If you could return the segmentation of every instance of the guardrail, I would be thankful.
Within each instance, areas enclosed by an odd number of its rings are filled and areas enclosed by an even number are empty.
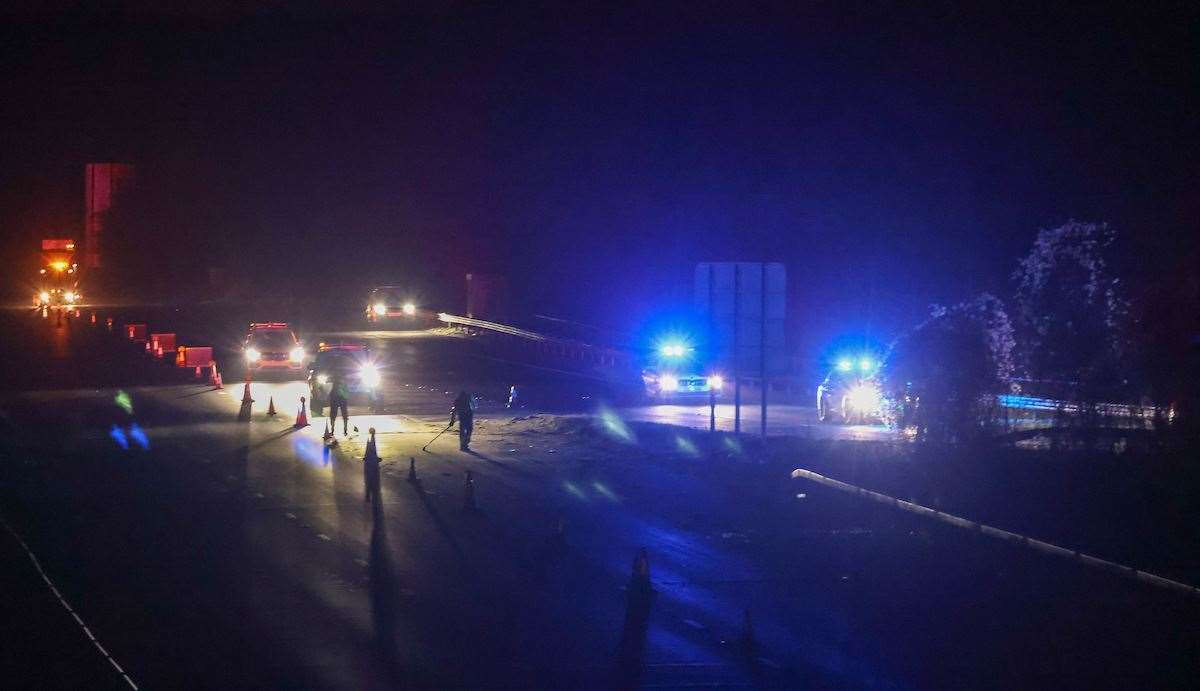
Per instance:
[[[1080,412],[1080,404],[1071,402],[1029,396],[1013,395],[998,395],[997,400],[1002,407],[1018,410],[1025,410],[1055,412],[1059,411],[1074,414]],[[1153,418],[1155,414],[1155,407],[1112,403],[1096,403],[1095,408],[1096,412],[1102,415],[1112,417],[1141,418]]]
[[[1139,581],[1193,596],[1200,596],[1200,588],[1164,577],[1023,535],[1004,530],[900,499],[827,477],[806,469],[797,468],[790,474],[793,479],[804,478],[822,485],[955,526],[1014,544],[1019,544],[1040,552],[1070,559],[1084,565],[1120,575]]]
[[[443,324],[481,330],[516,339],[522,339],[534,344],[533,351],[543,358],[557,359],[562,362],[603,368],[632,367],[635,361],[632,354],[616,348],[595,345],[579,341],[551,336],[505,324],[445,313],[438,313],[437,318]]]
[[[552,340],[551,338],[534,332],[499,323],[444,313],[437,314],[438,320],[446,324],[472,327],[524,338],[535,341],[545,341]]]

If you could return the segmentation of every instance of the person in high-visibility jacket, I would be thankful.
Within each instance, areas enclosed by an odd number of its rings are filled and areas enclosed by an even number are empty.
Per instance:
[[[459,425],[460,450],[468,452],[473,430],[474,402],[469,393],[463,390],[455,400],[452,407],[449,426],[453,426],[457,419]]]

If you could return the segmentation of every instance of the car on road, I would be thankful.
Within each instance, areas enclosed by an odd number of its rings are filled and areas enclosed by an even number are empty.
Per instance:
[[[653,400],[662,402],[689,399],[707,399],[718,394],[723,388],[723,378],[716,373],[706,373],[694,348],[682,342],[668,340],[657,347],[648,366],[642,369],[642,378],[647,396]]]
[[[331,344],[321,343],[309,370],[308,376],[310,409],[319,416],[328,402],[332,381],[335,375],[341,376],[349,391],[351,404],[367,404],[374,410],[378,409],[382,396],[382,374],[367,345],[362,343],[347,343]]]
[[[424,325],[429,319],[429,313],[419,308],[417,303],[408,290],[397,286],[380,286],[371,290],[368,296],[365,312],[368,321],[375,324],[401,325],[415,327]]]
[[[642,378],[648,396],[657,401],[674,401],[692,398],[707,400],[710,394],[716,394],[723,389],[723,379],[718,375],[704,374],[687,370],[673,370],[661,371],[654,369],[645,369],[642,373]]]
[[[833,368],[817,388],[816,401],[818,419],[823,422],[838,422],[846,424],[877,424],[883,422],[883,402],[877,378],[879,363],[873,356],[864,355],[856,357],[842,357],[837,360]]]
[[[243,355],[249,372],[276,371],[299,373],[303,371],[305,356],[305,349],[286,322],[259,322],[251,323],[243,345]]]
[[[44,288],[38,291],[34,297],[35,308],[54,307],[73,307],[79,304],[83,300],[82,295],[77,288],[69,287],[62,288]]]

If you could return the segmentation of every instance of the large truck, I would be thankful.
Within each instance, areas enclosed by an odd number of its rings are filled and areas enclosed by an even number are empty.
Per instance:
[[[80,272],[75,253],[76,245],[73,239],[57,238],[42,239],[39,270],[35,282],[36,289],[33,298],[34,305],[39,308],[78,305],[82,300],[79,281]]]

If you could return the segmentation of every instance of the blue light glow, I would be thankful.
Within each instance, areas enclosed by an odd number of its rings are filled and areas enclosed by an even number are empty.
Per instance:
[[[148,450],[150,445],[147,436],[141,427],[135,423],[130,428],[129,436],[144,450]]]
[[[842,358],[837,363],[837,367],[838,371],[846,372],[851,370],[853,366],[853,362],[848,358]]]
[[[128,439],[125,433],[119,426],[114,424],[110,430],[109,436],[124,450],[129,450],[129,444]]]

